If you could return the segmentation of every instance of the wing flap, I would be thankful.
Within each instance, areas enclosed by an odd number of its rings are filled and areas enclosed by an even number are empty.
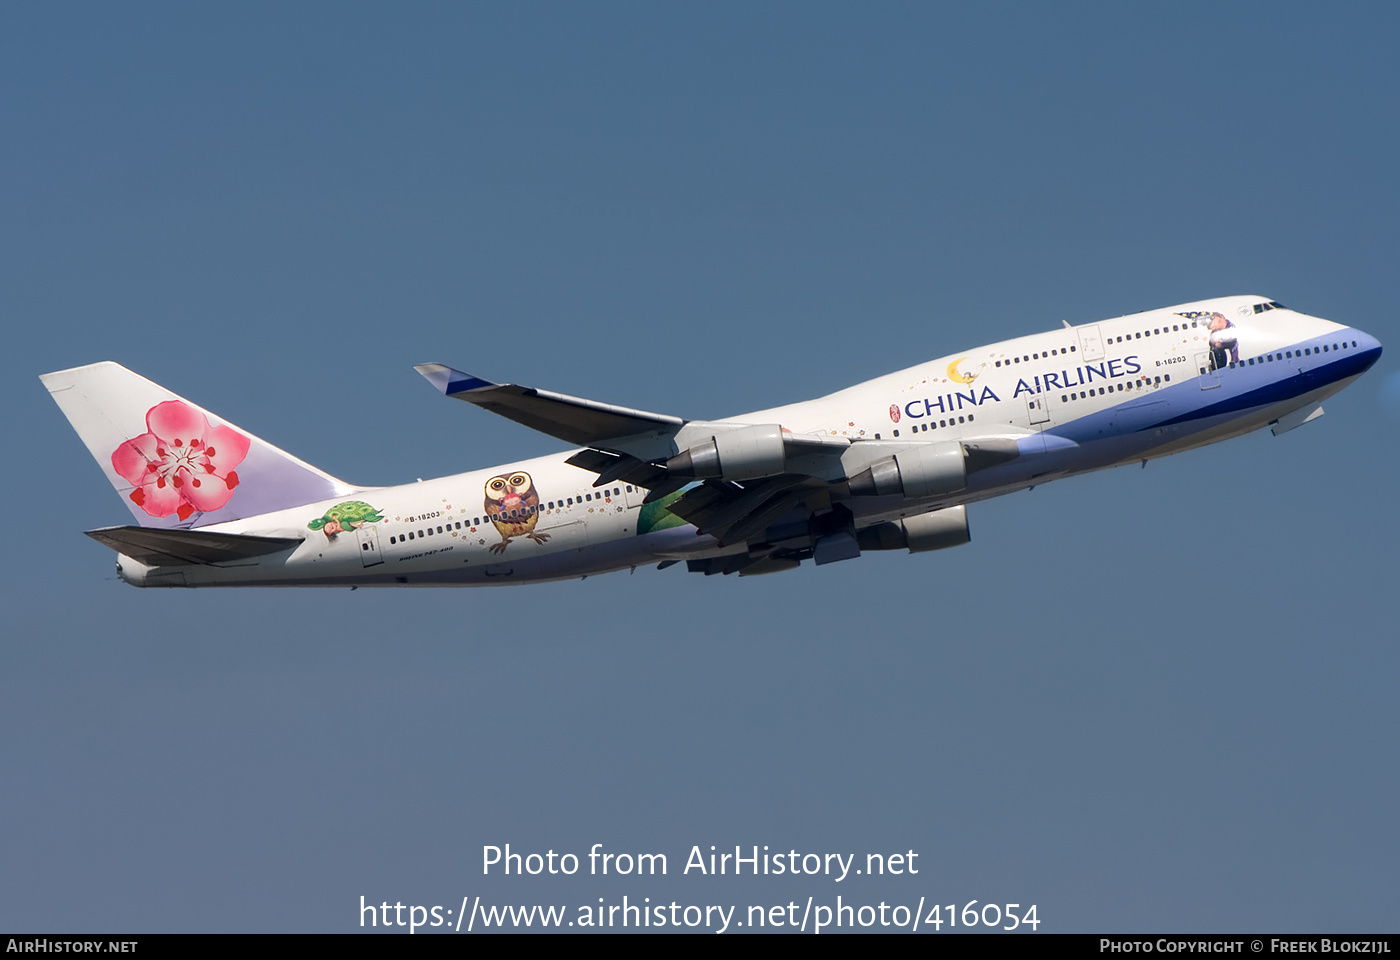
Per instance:
[[[86,535],[118,552],[150,566],[177,564],[212,564],[249,559],[291,549],[303,542],[302,538],[267,537],[193,530],[148,528],[133,526],[117,526],[86,531]]]
[[[689,490],[668,506],[667,510],[723,543],[738,543],[763,533],[767,527],[802,503],[802,491],[795,489],[811,482],[806,478],[788,475],[751,482],[746,486],[719,481],[710,481]]]

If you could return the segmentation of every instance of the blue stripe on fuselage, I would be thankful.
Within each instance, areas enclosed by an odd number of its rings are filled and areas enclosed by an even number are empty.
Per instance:
[[[1340,337],[1319,337],[1270,354],[1314,348],[1314,355],[1247,365],[1219,370],[1220,387],[1202,391],[1199,377],[1139,394],[1109,408],[1056,425],[1046,432],[1080,443],[1223,415],[1285,401],[1335,382],[1360,375],[1376,362],[1381,352],[1380,344],[1363,334],[1367,345],[1335,353],[1317,354],[1324,342],[1330,347]],[[1293,373],[1280,377],[1278,373],[1291,367]],[[1360,332],[1347,330],[1348,341]]]
[[[1338,381],[1359,375],[1369,369],[1380,356],[1381,348],[1377,346],[1369,349],[1358,349],[1329,362],[1299,371],[1299,362],[1316,362],[1317,357],[1292,358],[1265,364],[1265,382],[1251,389],[1247,382],[1232,396],[1224,397],[1218,401],[1160,422],[1155,426],[1164,426],[1234,412],[1284,401]],[[1221,370],[1222,390],[1227,381],[1241,374],[1259,373],[1257,362],[1254,368],[1247,367]],[[1278,379],[1269,378],[1267,368],[1281,363],[1292,366],[1295,371],[1292,375]]]

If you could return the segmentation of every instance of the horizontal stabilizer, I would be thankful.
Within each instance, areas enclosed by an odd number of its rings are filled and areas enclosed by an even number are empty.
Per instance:
[[[211,564],[248,559],[292,549],[303,542],[302,538],[267,537],[193,530],[148,528],[133,526],[117,526],[86,531],[89,537],[148,566],[176,564]]]
[[[447,396],[474,404],[506,418],[575,445],[595,445],[611,439],[678,429],[685,423],[681,418],[622,407],[513,384],[498,384],[462,372],[442,364],[430,363],[415,366],[416,370]]]

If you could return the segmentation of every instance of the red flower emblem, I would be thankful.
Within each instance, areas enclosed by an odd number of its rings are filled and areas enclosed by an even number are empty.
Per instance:
[[[896,404],[892,404],[889,409],[889,415],[892,422],[897,423],[900,421],[901,416],[900,407]]]
[[[146,415],[147,433],[122,444],[110,455],[114,471],[136,487],[129,498],[152,517],[166,517],[173,513],[185,521],[194,511],[209,512],[223,507],[240,480],[233,468],[243,461],[250,447],[250,439],[225,425],[211,426],[204,415],[177,399],[154,405]]]

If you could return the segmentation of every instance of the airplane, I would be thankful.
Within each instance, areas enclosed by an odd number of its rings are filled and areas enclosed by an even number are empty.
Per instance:
[[[575,579],[652,564],[662,569],[683,562],[691,572],[748,576],[793,569],[809,558],[819,566],[880,550],[935,551],[970,542],[966,505],[1073,475],[1164,457],[1269,426],[1279,435],[1322,416],[1322,403],[1376,363],[1382,345],[1358,329],[1300,313],[1266,297],[1242,296],[1201,301],[1027,336],[951,354],[816,399],[716,421],[690,420],[484,379],[435,362],[414,368],[439,391],[559,439],[574,448],[552,456],[399,486],[359,487],[331,476],[110,360],[39,377],[131,511],[137,524],[88,530],[86,535],[118,552],[118,578],[139,587],[254,586],[485,586]]]

